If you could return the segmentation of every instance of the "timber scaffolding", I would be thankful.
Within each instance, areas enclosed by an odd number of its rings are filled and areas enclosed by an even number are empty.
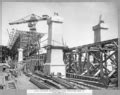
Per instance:
[[[46,54],[41,54],[41,55],[39,54],[40,44],[39,39],[43,37],[44,35],[44,33],[32,32],[28,31],[14,30],[11,32],[11,36],[10,34],[11,38],[9,44],[10,51],[12,51],[11,54],[11,56],[12,62],[9,63],[16,65],[13,67],[17,67],[18,63],[19,56],[18,52],[19,54],[19,49],[23,49],[23,58],[22,62],[25,67],[25,69],[29,70],[29,68],[32,73],[35,69],[36,71],[36,68],[40,69],[41,64],[38,63],[42,63],[44,62],[43,57],[45,60],[44,55]],[[17,69],[19,68],[15,68],[13,69]],[[42,62],[39,62],[40,61]]]
[[[23,54],[25,59],[26,58],[30,56],[35,55],[38,51],[40,47],[39,40],[39,39],[43,37],[45,35],[42,33],[33,32],[25,31],[18,30],[14,30],[11,32],[11,36],[10,34],[11,38],[9,43],[9,47],[12,52],[12,56],[11,54],[12,59],[17,60],[18,58],[17,54],[18,56],[18,49],[20,48],[24,49]]]

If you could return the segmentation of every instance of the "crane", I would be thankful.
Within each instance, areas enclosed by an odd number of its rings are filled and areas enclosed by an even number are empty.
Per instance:
[[[32,31],[36,31],[36,25],[38,21],[47,21],[48,29],[48,45],[51,45],[52,41],[52,25],[53,21],[55,23],[63,23],[62,19],[59,17],[58,13],[54,12],[54,17],[50,17],[47,15],[42,15],[42,17],[38,16],[34,14],[29,15],[21,19],[17,20],[13,22],[10,22],[9,25],[21,24],[28,23],[28,26],[30,30],[30,31],[34,32]]]
[[[48,16],[47,15],[42,17],[38,16],[34,14],[30,14],[32,15],[29,15],[25,17],[20,19],[13,22],[10,22],[9,25],[21,24],[28,23],[28,28],[29,26],[30,31],[36,31],[36,25],[38,21],[40,21],[47,20]]]
[[[51,19],[52,18],[47,15],[42,15],[42,17],[38,16],[34,14],[30,14],[32,15],[29,15],[25,17],[20,19],[13,22],[10,22],[9,25],[21,24],[28,23],[28,28],[29,26],[30,31],[36,31],[36,25],[38,21],[45,21],[46,19],[47,23],[49,23],[48,25],[49,27],[51,22],[59,23],[63,23],[60,21],[58,21]],[[54,13],[54,15],[58,16],[58,13]]]
[[[20,19],[13,22],[10,22],[9,25],[11,25],[22,24],[27,23],[30,30],[30,32],[36,32],[36,25],[38,21],[47,21],[48,29],[48,44],[46,45],[50,46],[48,45],[52,45],[52,23],[63,23],[62,19],[58,16],[58,13],[54,13],[54,15],[55,16],[51,17],[47,15],[42,15],[42,17],[38,16],[34,14],[32,14]],[[38,41],[39,45],[39,49],[40,48],[40,44]]]

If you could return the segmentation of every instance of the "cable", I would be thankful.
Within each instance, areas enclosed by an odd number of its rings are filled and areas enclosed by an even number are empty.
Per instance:
[[[57,41],[53,40],[52,41],[57,43],[63,45],[63,44]]]
[[[48,40],[48,38],[44,40],[39,43],[42,43]]]

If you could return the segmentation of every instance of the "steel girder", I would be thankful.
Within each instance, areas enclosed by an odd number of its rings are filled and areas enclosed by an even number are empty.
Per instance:
[[[87,45],[80,46],[72,48],[69,48],[68,51],[64,51],[64,61],[66,65],[66,72],[69,73],[73,73],[78,74],[84,76],[88,76],[97,77],[101,79],[101,80],[103,79],[107,80],[108,83],[106,84],[115,84],[117,85],[118,76],[117,78],[118,61],[118,39],[110,39],[112,40],[102,41],[104,42],[99,42]],[[103,81],[104,83],[104,80]]]

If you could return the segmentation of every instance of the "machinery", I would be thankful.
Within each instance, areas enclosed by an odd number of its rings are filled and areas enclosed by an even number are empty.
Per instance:
[[[26,32],[19,30],[17,31],[19,32],[18,35],[22,35],[21,36],[19,40],[19,36],[16,37],[16,38],[19,42],[18,41],[18,45],[20,44],[20,46],[15,45],[13,45],[13,49],[14,48],[17,46],[16,50],[17,52],[17,48],[20,50],[20,52],[23,51],[24,58],[23,56],[22,59],[20,59],[20,60],[24,59],[26,60],[27,59],[35,58],[33,59],[38,60],[40,59],[40,53],[39,51],[41,47],[40,46],[39,38],[41,38],[45,35],[42,33],[38,33],[36,29],[36,26],[37,22],[42,21],[47,21],[48,29],[48,42],[47,46],[51,45],[52,43],[52,23],[62,23],[62,20],[61,22],[59,15],[58,17],[58,13],[57,15],[55,12],[54,17],[50,17],[47,15],[42,15],[42,17],[38,16],[34,14],[32,14],[20,19],[13,22],[8,23],[11,25],[22,24],[27,23],[30,31],[24,31]],[[34,60],[34,62],[32,62],[33,63],[34,63],[35,62],[36,63],[36,64],[38,67],[40,62],[36,62]],[[19,61],[19,55],[20,56],[22,56],[22,53],[18,54],[17,53],[18,59]],[[37,59],[33,56],[36,56],[37,53]],[[47,58],[49,58],[49,55],[51,54],[48,54]],[[19,49],[20,48],[25,49],[23,50]],[[14,43],[16,43],[15,40]],[[49,51],[48,53],[50,53]],[[16,55],[15,53],[14,55]],[[29,61],[28,63],[30,63]],[[31,67],[33,67],[32,65]],[[31,58],[28,58],[29,57]]]
[[[30,14],[32,15],[29,15],[25,17],[15,21],[14,22],[10,22],[9,25],[21,24],[28,23],[28,28],[29,26],[30,31],[36,31],[36,25],[38,21],[45,21],[46,20],[49,27],[51,26],[49,25],[53,22],[58,23],[63,23],[57,19],[58,20],[53,19],[47,15],[42,15],[42,17],[38,16],[34,14]],[[50,27],[49,30],[51,30]],[[56,15],[55,13],[54,15]],[[57,15],[58,17],[58,14]]]

